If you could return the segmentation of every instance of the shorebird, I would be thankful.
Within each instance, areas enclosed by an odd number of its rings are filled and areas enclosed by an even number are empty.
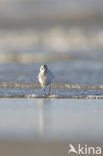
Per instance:
[[[44,90],[45,95],[46,95],[45,88],[48,87],[49,87],[49,90],[48,95],[50,95],[51,86],[52,80],[53,82],[54,77],[53,73],[49,70],[47,65],[45,64],[40,67],[40,71],[38,75],[38,79],[41,85]]]

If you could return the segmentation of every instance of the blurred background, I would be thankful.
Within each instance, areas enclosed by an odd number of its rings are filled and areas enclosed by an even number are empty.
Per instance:
[[[55,52],[62,53],[71,53],[71,51],[76,51],[76,53],[81,51],[86,54],[88,52],[93,55],[95,51],[102,50],[103,46],[103,7],[102,9],[103,4],[102,0],[88,0],[84,1],[80,0],[63,0],[65,1],[59,0],[0,0],[0,52],[3,53],[47,53],[57,53]],[[4,58],[0,57],[1,62]],[[34,60],[28,60],[29,62]]]
[[[43,63],[48,63],[50,67],[56,73],[57,81],[70,83],[97,84],[101,84],[102,77],[103,48],[103,4],[102,0],[85,0],[87,1],[79,0],[40,0],[0,0],[0,64],[1,62],[0,71],[0,83],[14,83],[18,82],[23,83],[37,83],[36,81],[37,77],[36,76],[39,70],[39,66]]]
[[[102,9],[103,4],[102,0],[85,0],[87,1],[79,0],[41,0],[0,0],[0,61],[1,65],[0,70],[0,82],[4,83],[8,81],[12,83],[18,81],[22,83],[21,81],[30,83],[30,81],[34,83],[34,77],[31,76],[27,81],[25,74],[30,75],[34,72],[37,74],[39,66],[43,63],[54,62],[48,65],[55,71],[53,72],[57,73],[57,80],[61,80],[62,82],[77,83],[88,83],[92,84],[93,82],[96,84],[101,83],[101,79],[96,80],[99,74],[101,78],[103,56],[102,52],[103,48],[103,7]],[[65,76],[60,79],[59,76],[64,72]],[[11,78],[7,76],[11,72]],[[35,64],[31,67],[30,64]],[[81,78],[77,76],[82,75]],[[24,66],[20,64],[26,64]],[[14,63],[13,65],[9,63]],[[57,63],[59,60],[59,64]],[[67,69],[68,65],[69,69]],[[28,67],[28,71],[26,70]],[[65,70],[66,67],[67,72]],[[72,71],[72,77],[71,75]]]
[[[37,78],[37,73],[38,75],[40,64],[47,63],[50,68],[56,76],[56,82],[61,83],[79,84],[92,85],[102,85],[103,67],[103,8],[103,4],[102,0],[85,0],[87,1],[79,0],[40,0],[0,0],[0,83],[38,83]]]
[[[102,0],[85,0],[87,1],[79,0],[40,0],[0,0],[0,82],[1,86],[13,83],[28,84],[38,83],[37,76],[41,64],[47,63],[51,70],[53,71],[56,78],[56,83],[64,83],[84,85],[102,85],[103,69],[103,7],[102,9],[103,4]],[[4,93],[4,89],[2,92]]]

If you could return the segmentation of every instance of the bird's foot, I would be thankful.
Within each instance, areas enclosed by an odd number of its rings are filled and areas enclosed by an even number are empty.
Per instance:
[[[49,95],[45,93],[45,96]]]
[[[50,92],[46,95],[50,96]]]
[[[45,93],[45,96],[50,96],[50,93]]]

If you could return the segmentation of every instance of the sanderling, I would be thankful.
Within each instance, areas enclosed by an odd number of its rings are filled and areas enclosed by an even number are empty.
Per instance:
[[[54,77],[53,73],[49,70],[47,65],[45,64],[40,67],[40,71],[38,75],[38,79],[40,83],[44,90],[46,96],[45,87],[49,87],[49,90],[48,95],[50,95],[51,86],[52,80],[53,82]]]

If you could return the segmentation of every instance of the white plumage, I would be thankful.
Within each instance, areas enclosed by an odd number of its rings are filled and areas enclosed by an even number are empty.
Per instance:
[[[52,80],[53,82],[54,77],[53,73],[49,70],[47,65],[45,64],[40,67],[40,71],[38,75],[38,79],[41,85],[44,89],[44,93],[45,91],[45,87],[49,87],[49,91],[48,94],[50,95],[51,86]],[[45,94],[46,96],[46,93]]]

